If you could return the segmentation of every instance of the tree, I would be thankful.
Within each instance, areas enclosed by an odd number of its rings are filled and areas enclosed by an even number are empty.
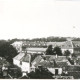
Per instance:
[[[71,54],[69,50],[67,50],[64,52],[64,56],[70,56],[70,54]]]
[[[0,46],[0,55],[1,57],[5,57],[9,62],[12,62],[12,58],[16,56],[18,54],[16,49],[11,45],[7,42],[6,43]]]
[[[12,77],[13,78],[19,78],[23,75],[22,74],[21,68],[15,65],[10,65],[8,68],[8,75],[9,73]]]
[[[56,48],[55,46],[53,52],[58,55],[61,56],[62,56],[62,51],[60,47],[56,46]]]
[[[72,54],[72,59],[75,60],[77,59],[77,57],[75,53]]]
[[[49,45],[46,51],[46,55],[53,55],[52,45]]]

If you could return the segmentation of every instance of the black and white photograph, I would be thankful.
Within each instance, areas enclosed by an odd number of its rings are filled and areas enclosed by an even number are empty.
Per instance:
[[[80,0],[0,0],[0,79],[80,79]]]

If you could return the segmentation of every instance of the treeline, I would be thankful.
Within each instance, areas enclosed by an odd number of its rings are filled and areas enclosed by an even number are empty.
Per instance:
[[[37,38],[30,40],[33,41],[41,41],[48,42],[52,42],[56,41],[59,42],[66,41],[66,38],[62,37],[49,37],[45,38]]]
[[[50,37],[44,38],[46,37],[42,38],[38,38],[28,39],[19,39],[17,38],[5,40],[0,40],[0,45],[5,44],[3,43],[8,42],[10,44],[11,44],[16,41],[32,41],[30,42],[36,41],[49,42],[56,42],[54,41],[59,42],[67,41],[67,38],[69,37],[57,37],[52,36]],[[73,41],[80,41],[80,38],[72,37],[70,37],[68,38],[73,38]]]
[[[80,41],[80,38],[74,38],[73,41]]]
[[[44,38],[46,37],[42,38],[38,38],[28,39],[16,39],[18,38],[12,39],[10,40],[9,38],[8,42],[11,43],[12,43],[16,41],[32,41],[30,42],[36,41],[49,42],[56,42],[54,41],[59,42],[67,41],[67,39],[68,37],[57,37],[52,36],[50,37]],[[73,38],[73,41],[80,41],[80,38],[73,37],[69,37],[70,38]]]
[[[18,53],[16,49],[11,45],[10,44],[11,42],[4,40],[0,40],[0,57],[2,57],[6,58],[7,61],[12,62],[12,58],[16,56]]]
[[[27,39],[20,39],[14,38],[16,39],[12,39],[10,40],[9,38],[8,42],[12,43],[16,41],[32,41],[30,42],[36,41],[49,42],[55,42],[53,41],[59,42],[66,41],[66,37],[48,37],[46,38],[39,38]]]

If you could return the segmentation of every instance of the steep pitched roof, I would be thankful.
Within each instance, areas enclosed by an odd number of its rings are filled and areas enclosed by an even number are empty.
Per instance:
[[[40,61],[41,61],[42,57],[41,56],[37,56],[32,62],[32,66],[33,64],[36,68],[38,66]]]
[[[54,55],[42,55],[42,58],[48,61],[51,61],[55,59],[57,57]]]
[[[54,61],[55,57],[50,56],[52,55],[43,56],[39,55],[41,56],[37,56],[34,60],[33,62],[32,60],[32,65],[34,65],[36,67],[40,65],[46,67],[53,67],[53,63],[55,63],[51,61]]]
[[[19,53],[16,57],[12,58],[14,59],[25,62],[29,62],[29,58],[30,58],[28,54],[23,53]]]
[[[29,46],[46,46],[47,44],[47,42],[30,42],[28,41],[26,42],[27,41],[23,42],[24,45]]]
[[[53,68],[54,66],[54,60],[53,62],[47,61],[46,60],[44,61],[39,63],[39,65],[44,66],[42,67]]]
[[[24,55],[24,57],[22,57],[21,61],[25,62],[29,62],[30,56],[28,55]]]
[[[18,55],[13,58],[13,59],[20,60],[24,57],[25,53],[19,53]]]
[[[75,48],[80,48],[80,41],[72,41],[74,49]]]
[[[69,65],[65,67],[66,71],[80,71],[80,65],[70,65],[69,67]]]
[[[61,44],[62,45],[66,42],[47,42],[47,46],[52,45],[53,47],[60,46],[61,48]]]
[[[73,76],[75,80],[76,79],[80,79],[80,71],[72,71],[70,72],[69,70],[68,74],[69,76]]]
[[[57,61],[59,62],[56,63],[58,68],[59,66],[60,68],[68,66],[68,63],[66,61],[62,62]]]
[[[61,48],[65,49],[63,48],[68,49],[72,49],[73,47],[72,42],[70,41],[66,41],[61,47]]]
[[[67,56],[57,56],[59,57],[55,58],[56,63],[58,61],[63,61],[61,62],[65,61],[68,61],[66,57]]]
[[[69,64],[67,63],[68,61],[65,56],[58,56],[56,59],[56,56],[52,55],[44,55],[42,56],[37,56],[32,63],[32,65],[34,65],[36,67],[40,65],[44,67],[54,67],[54,61],[57,63],[58,67],[65,66]]]
[[[54,47],[58,46],[63,49],[67,49],[65,48],[69,49],[73,49],[71,48],[73,47],[71,41],[68,41],[64,42],[47,42],[47,45],[52,45]]]

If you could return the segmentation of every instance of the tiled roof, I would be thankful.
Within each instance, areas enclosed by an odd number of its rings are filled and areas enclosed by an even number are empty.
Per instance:
[[[53,47],[59,46],[60,48],[64,49],[68,48],[66,49],[71,49],[72,47],[71,41],[67,41],[65,42],[47,42],[47,45],[53,45]]]
[[[57,56],[51,55],[44,55],[41,57],[48,61],[53,61],[56,57]]]
[[[33,64],[36,68],[37,67],[42,58],[41,56],[37,56],[32,62],[32,66]]]
[[[53,57],[50,55],[46,55],[48,56],[37,56],[32,63],[36,68],[37,66],[41,65],[45,67],[53,67],[53,65],[54,61],[53,63],[51,62],[55,59],[54,55]]]
[[[67,66],[65,67],[66,71],[80,71],[80,66],[78,65],[69,65],[71,66]]]
[[[53,47],[60,46],[61,48],[61,44],[62,45],[66,42],[47,42],[47,46],[52,45]]]
[[[54,66],[54,60],[53,62],[47,61],[46,60],[44,61],[39,63],[39,65],[44,66],[42,67],[53,68]]]
[[[57,56],[59,57],[55,58],[55,61],[68,61],[66,57],[67,56]]]
[[[12,58],[14,59],[25,62],[29,62],[29,58],[30,58],[28,54],[23,53],[19,53],[16,57]]]
[[[29,46],[47,46],[52,45],[54,47],[58,46],[64,49],[65,48],[69,48],[67,49],[72,48],[72,46],[71,41],[67,41],[65,42],[24,42],[23,41],[24,45]]]
[[[19,53],[18,55],[13,58],[13,59],[17,59],[18,60],[22,59],[23,56],[24,58],[25,53]]]
[[[68,66],[67,62],[58,62],[56,63],[58,68],[59,66],[60,68]]]
[[[61,49],[62,48],[72,49],[73,47],[71,41],[67,41],[62,45]]]
[[[75,80],[76,79],[80,79],[80,71],[74,71],[70,72],[69,70],[68,74],[69,76],[73,76]]]
[[[75,48],[80,48],[80,41],[72,41],[74,49]]]
[[[59,46],[60,47],[63,49],[68,48],[66,49],[70,49],[74,47],[74,48],[78,48],[79,47],[80,49],[80,41],[71,41],[59,42],[32,42],[26,41],[28,42],[23,42],[24,45],[26,45],[30,46],[28,45],[33,46],[46,46],[53,45],[53,47]]]
[[[45,42],[32,42],[26,41],[28,42],[23,42],[24,45],[29,46],[46,46],[48,44]]]
[[[30,59],[29,55],[26,55],[20,60],[24,62],[29,62],[29,57]]]
[[[43,56],[37,56],[32,63],[33,66],[33,63],[36,68],[37,66],[41,65],[45,67],[53,67],[54,65],[54,60],[60,68],[61,65],[62,66],[66,66],[67,65],[67,61],[68,61],[65,56],[58,56],[56,59],[56,56],[52,55],[54,56],[50,55],[47,55]]]
[[[57,57],[55,56],[50,56],[49,61],[51,61],[55,59]]]
[[[47,48],[29,48],[25,49],[28,51],[32,51],[35,52],[33,51],[38,52],[45,52]]]

